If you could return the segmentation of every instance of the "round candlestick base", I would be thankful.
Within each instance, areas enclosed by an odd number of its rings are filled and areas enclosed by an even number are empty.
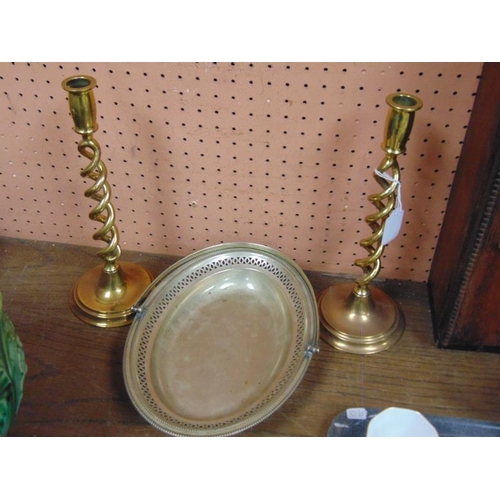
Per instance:
[[[87,272],[78,280],[73,289],[70,298],[70,307],[72,311],[78,318],[86,323],[96,326],[106,328],[120,327],[131,323],[135,314],[132,309],[145,290],[153,280],[152,274],[141,266],[132,263],[120,262],[114,271],[108,272],[103,265],[95,267]]]
[[[401,338],[406,325],[404,315],[394,300],[376,287],[368,286],[366,295],[359,295],[355,292],[352,284],[346,283],[329,287],[318,295],[318,306],[321,324],[324,327],[321,332],[321,338],[336,349],[347,352],[358,354],[373,354],[390,348]]]

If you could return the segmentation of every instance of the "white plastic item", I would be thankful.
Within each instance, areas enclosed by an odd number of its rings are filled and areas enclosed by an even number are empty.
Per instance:
[[[367,437],[439,437],[438,433],[435,428],[422,414],[415,410],[392,407],[384,410],[377,415],[370,421],[367,431]]]

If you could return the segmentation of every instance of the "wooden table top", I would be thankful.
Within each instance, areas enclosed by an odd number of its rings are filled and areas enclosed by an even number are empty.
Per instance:
[[[92,248],[5,238],[0,238],[0,290],[3,295],[4,309],[11,319],[24,346],[28,368],[21,408],[9,432],[9,436],[166,436],[144,420],[135,409],[127,394],[122,375],[122,358],[128,327],[105,329],[90,326],[77,319],[68,308],[69,295],[74,282],[85,272],[100,263]],[[400,406],[431,414],[496,421],[500,422],[500,355],[496,353],[444,350],[435,347],[426,283],[387,281],[378,285],[400,304],[406,316],[407,328],[401,340],[387,351],[373,355],[357,355],[337,351],[321,340],[319,354],[314,356],[304,378],[289,400],[271,416],[239,436],[326,436],[332,420],[348,408]],[[176,260],[157,255],[124,252],[122,260],[140,263],[157,275]],[[307,272],[315,291],[320,291],[335,282],[335,277]]]

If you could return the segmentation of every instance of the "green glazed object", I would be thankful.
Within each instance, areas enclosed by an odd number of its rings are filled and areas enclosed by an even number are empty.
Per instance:
[[[2,302],[2,295],[0,292],[0,436],[6,436],[10,426],[19,408],[23,393],[23,384],[27,369],[23,347],[19,338],[16,334],[12,323],[8,317],[3,311]]]

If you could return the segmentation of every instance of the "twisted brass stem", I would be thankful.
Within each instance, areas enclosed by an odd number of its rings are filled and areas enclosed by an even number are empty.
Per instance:
[[[372,230],[372,235],[361,240],[360,245],[370,253],[368,257],[355,260],[354,264],[363,269],[363,276],[356,280],[354,293],[359,296],[365,296],[369,295],[368,286],[377,276],[381,268],[381,259],[384,249],[382,242],[386,220],[393,211],[397,200],[396,190],[400,184],[400,171],[397,156],[405,152],[405,147],[411,131],[415,112],[422,107],[422,102],[417,97],[406,94],[392,94],[387,97],[386,101],[390,108],[386,121],[385,138],[382,148],[386,153],[378,169],[379,174],[383,174],[390,170],[390,182],[374,172],[375,179],[383,189],[382,193],[368,195],[368,199],[379,211],[366,217],[365,220]]]
[[[91,161],[89,165],[81,171],[80,176],[89,178],[96,182],[84,192],[85,196],[99,202],[98,205],[90,211],[89,218],[104,225],[93,234],[93,240],[103,240],[108,246],[100,251],[96,254],[106,261],[105,270],[109,272],[113,271],[116,267],[116,261],[121,255],[121,250],[119,244],[119,235],[118,230],[115,224],[115,210],[110,200],[111,194],[111,190],[107,178],[107,170],[105,165],[101,159],[101,152],[99,144],[91,135],[84,135],[78,146],[79,152]]]
[[[360,245],[368,251],[369,256],[364,258],[356,259],[354,264],[363,269],[363,276],[356,280],[355,290],[358,295],[362,295],[366,293],[368,284],[377,276],[381,268],[381,259],[384,249],[384,245],[382,245],[382,237],[384,232],[386,219],[394,209],[396,202],[396,191],[400,177],[400,171],[396,156],[388,153],[382,162],[378,170],[382,174],[391,168],[394,182],[390,182],[374,174],[376,181],[380,184],[384,191],[378,194],[372,194],[368,196],[368,200],[377,208],[377,212],[366,217],[365,220],[373,231],[371,236],[360,241]]]
[[[93,185],[85,191],[85,196],[98,202],[97,206],[89,212],[89,218],[104,225],[94,233],[93,239],[103,241],[108,245],[100,251],[96,254],[105,261],[105,271],[110,273],[117,270],[116,260],[121,256],[118,231],[115,225],[115,213],[114,208],[110,200],[111,196],[111,190],[107,178],[107,169],[101,159],[101,149],[98,141],[94,139],[93,134],[98,128],[96,119],[95,102],[93,89],[96,85],[96,80],[89,76],[76,76],[65,79],[62,83],[62,87],[68,92],[70,110],[74,123],[74,130],[83,137],[78,146],[78,151],[90,161],[89,165],[81,170],[81,176],[89,178],[94,181]]]

